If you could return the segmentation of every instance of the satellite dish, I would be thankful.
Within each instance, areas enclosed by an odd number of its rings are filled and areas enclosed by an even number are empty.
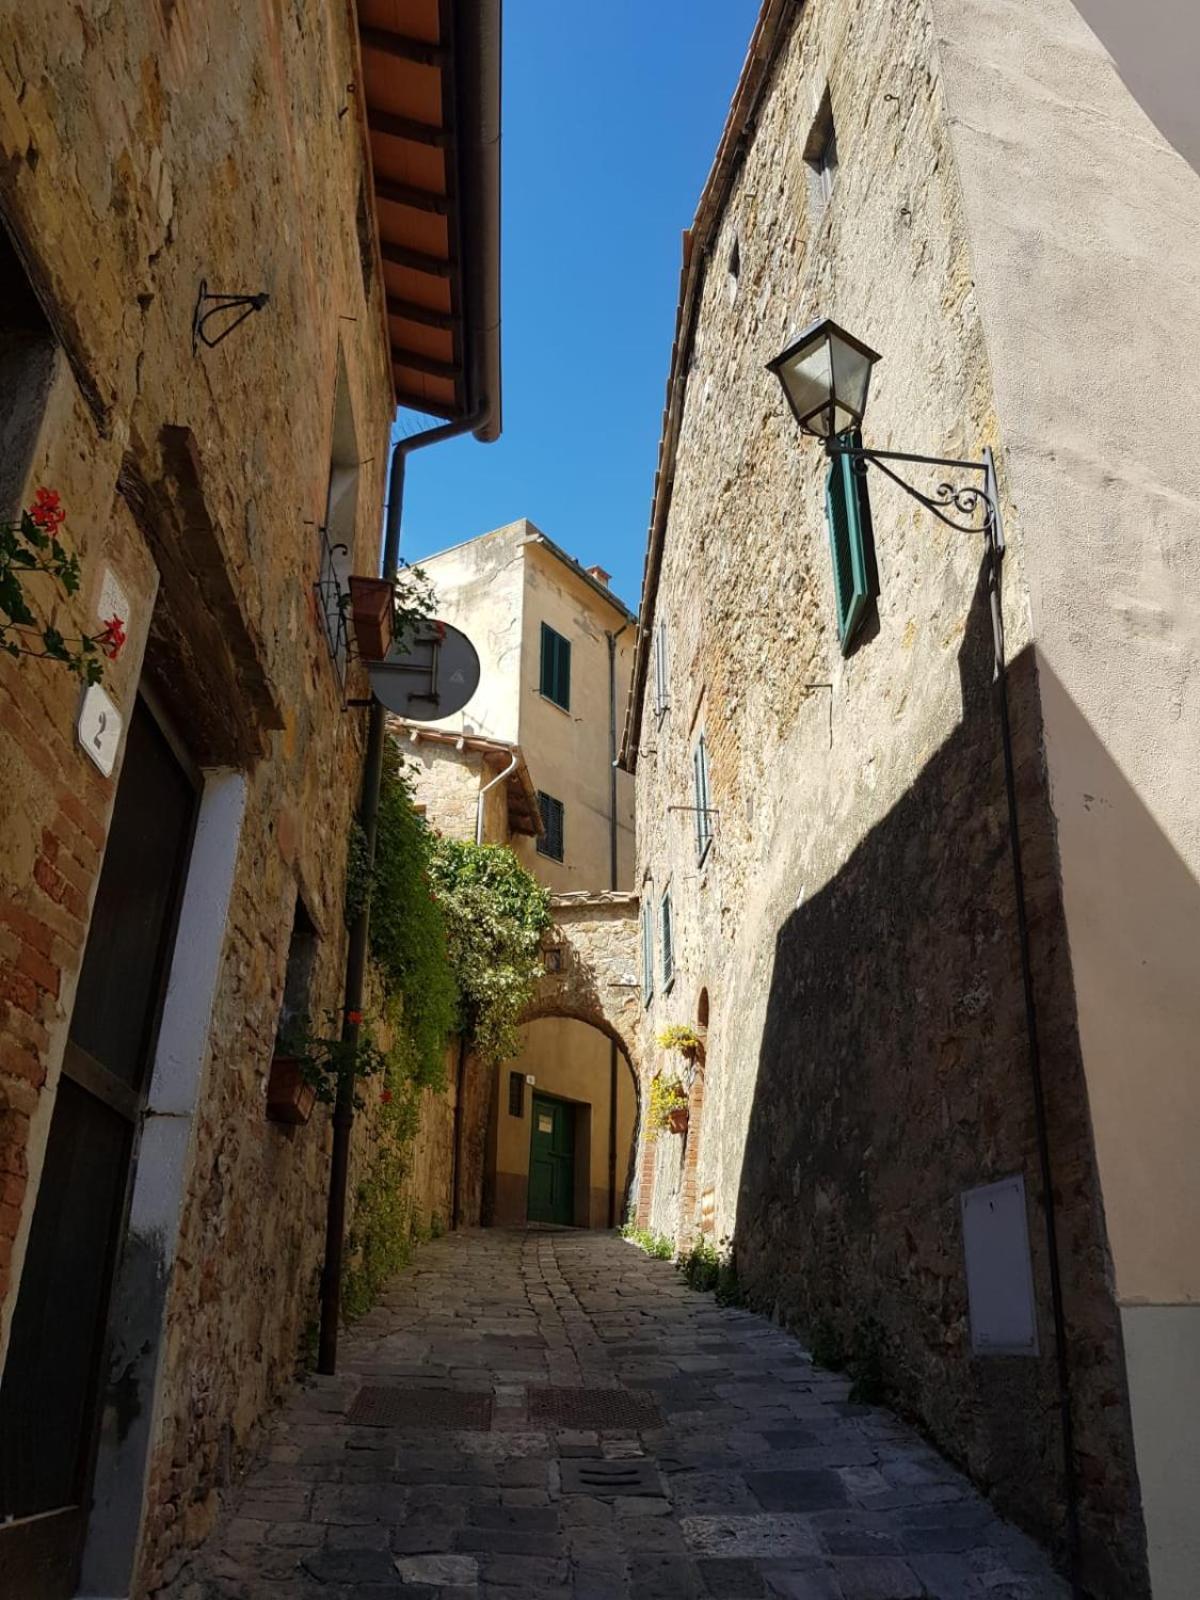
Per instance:
[[[436,721],[462,710],[477,689],[481,673],[479,657],[469,638],[458,629],[442,621],[429,620],[418,625],[417,634],[404,650],[394,644],[384,659],[367,665],[372,692],[387,710],[412,721]]]

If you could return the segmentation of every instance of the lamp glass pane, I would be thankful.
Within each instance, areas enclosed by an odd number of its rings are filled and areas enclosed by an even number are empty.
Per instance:
[[[798,419],[804,419],[810,413],[828,401],[832,384],[832,362],[829,341],[823,334],[818,341],[799,350],[779,368],[779,372],[790,402]],[[822,423],[814,418],[810,425],[818,429]]]
[[[851,416],[851,421],[844,423],[839,420],[837,432],[862,420],[865,411],[872,361],[871,357],[842,340],[836,333],[830,337],[834,392],[840,407]]]

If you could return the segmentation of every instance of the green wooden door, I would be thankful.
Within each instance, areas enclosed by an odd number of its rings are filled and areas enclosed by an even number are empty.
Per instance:
[[[532,1125],[528,1193],[528,1220],[570,1225],[574,1224],[574,1111],[572,1105],[535,1094],[532,1105]]]

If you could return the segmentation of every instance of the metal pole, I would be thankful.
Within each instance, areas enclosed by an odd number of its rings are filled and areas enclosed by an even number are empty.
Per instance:
[[[339,1081],[332,1121],[333,1133],[324,1257],[320,1296],[320,1328],[317,1369],[323,1376],[336,1373],[347,1192],[355,1091],[353,1074],[345,1074]],[[458,422],[443,424],[395,442],[391,461],[382,564],[382,577],[395,581],[398,571],[406,455],[411,452],[476,428],[487,416],[486,404]],[[365,837],[368,880],[374,865],[387,715],[381,703],[372,696],[369,714],[359,819]],[[342,1041],[356,1046],[360,1027],[349,1019],[361,1013],[368,951],[370,900],[369,893],[349,932],[344,990]]]

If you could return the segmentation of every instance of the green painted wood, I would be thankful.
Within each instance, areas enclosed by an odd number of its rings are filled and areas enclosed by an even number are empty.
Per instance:
[[[529,1220],[570,1225],[574,1224],[575,1144],[574,1108],[565,1102],[535,1094],[533,1101],[527,1213]]]

